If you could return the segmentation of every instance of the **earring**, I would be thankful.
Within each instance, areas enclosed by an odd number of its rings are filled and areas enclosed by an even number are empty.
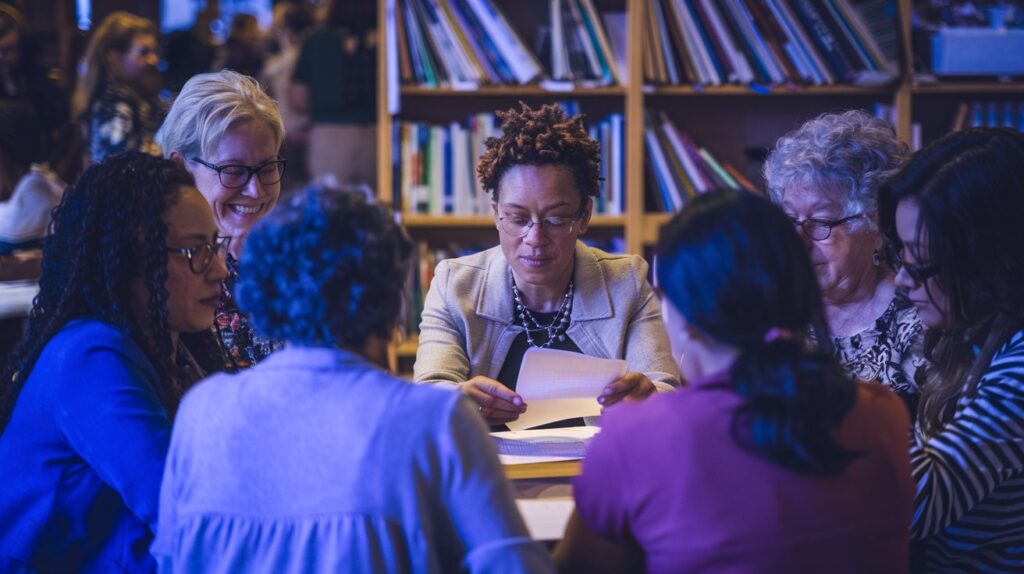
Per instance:
[[[875,249],[872,256],[872,262],[873,266],[878,267],[880,266],[882,262],[881,255],[878,249]]]

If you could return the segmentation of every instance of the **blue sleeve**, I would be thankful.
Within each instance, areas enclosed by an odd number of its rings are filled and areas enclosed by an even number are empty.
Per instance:
[[[81,374],[58,382],[57,409],[58,423],[69,444],[91,467],[104,482],[116,491],[133,514],[155,531],[161,478],[170,438],[171,422],[154,386],[158,381],[150,366],[138,352],[133,353],[115,344],[93,344],[81,352],[80,365],[68,364],[68,372]]]
[[[538,573],[555,572],[548,551],[530,538],[513,498],[511,488],[505,476],[483,421],[465,397],[460,396],[452,410],[441,440],[441,464],[443,496],[454,526],[466,550],[464,569],[469,572],[508,573]]]

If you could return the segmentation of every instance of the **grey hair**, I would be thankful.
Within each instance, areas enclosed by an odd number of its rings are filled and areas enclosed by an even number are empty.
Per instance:
[[[771,200],[780,206],[787,190],[794,189],[811,190],[826,194],[843,206],[842,217],[863,213],[871,215],[852,223],[875,230],[877,226],[877,198],[881,185],[900,170],[910,156],[909,147],[897,137],[891,124],[860,110],[851,110],[839,113],[827,113],[805,122],[802,126],[779,139],[765,162],[763,172]]]
[[[218,72],[198,74],[188,80],[176,98],[167,116],[155,137],[167,158],[175,151],[186,157],[208,157],[221,138],[232,126],[241,122],[256,119],[264,120],[273,133],[278,151],[284,141],[285,131],[278,106],[262,89],[253,78],[228,70]]]

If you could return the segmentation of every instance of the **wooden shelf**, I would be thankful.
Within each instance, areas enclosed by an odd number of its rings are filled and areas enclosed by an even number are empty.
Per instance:
[[[482,96],[503,97],[532,96],[556,97],[565,96],[577,97],[590,96],[624,96],[627,88],[620,86],[610,86],[587,88],[574,88],[570,90],[549,90],[537,85],[520,85],[509,86],[499,85],[497,86],[482,86],[472,89],[434,88],[418,86],[402,86],[400,92],[403,97],[459,97],[478,97]]]
[[[405,214],[402,218],[402,223],[409,228],[459,228],[463,229],[478,228],[488,228],[496,226],[491,215],[437,215]],[[596,215],[591,219],[590,227],[607,228],[623,227],[625,223],[625,216]]]
[[[953,94],[1024,94],[1024,82],[967,82],[963,83],[943,83],[915,85],[910,89],[914,95]]]
[[[649,213],[644,216],[643,234],[642,239],[644,245],[653,245],[657,243],[661,227],[673,217],[675,213]]]
[[[898,90],[898,84],[881,86],[863,86],[841,85],[819,86],[777,86],[769,88],[766,92],[756,91],[748,86],[738,85],[728,85],[703,87],[685,86],[645,86],[644,91],[645,95],[654,96],[662,95],[671,96],[817,96],[891,96]]]

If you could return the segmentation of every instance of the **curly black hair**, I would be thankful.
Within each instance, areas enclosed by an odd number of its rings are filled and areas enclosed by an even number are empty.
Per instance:
[[[307,347],[359,347],[373,335],[388,337],[400,312],[409,256],[412,251],[412,243],[385,207],[369,203],[361,193],[312,186],[297,195],[254,228],[247,239],[235,287],[235,295],[239,305],[249,313],[258,331],[268,337]]]
[[[546,104],[535,110],[520,101],[521,110],[510,109],[504,112],[496,112],[501,122],[502,136],[488,138],[485,143],[486,149],[477,166],[477,174],[484,189],[491,193],[493,201],[498,202],[498,187],[506,172],[515,165],[558,165],[567,167],[572,174],[581,197],[581,209],[588,198],[598,195],[600,176],[600,143],[589,137],[583,122],[583,115],[568,116],[563,108],[556,104]]]
[[[33,303],[26,334],[5,361],[0,380],[0,433],[6,427],[22,388],[43,348],[66,324],[75,319],[87,318],[111,323],[127,332],[148,358],[164,384],[165,405],[171,415],[193,378],[172,362],[173,351],[168,322],[166,279],[168,259],[166,248],[167,227],[162,216],[176,200],[181,187],[195,185],[192,176],[174,162],[135,152],[118,155],[87,169],[75,183],[68,188],[53,215],[51,233],[45,240],[40,291]],[[210,371],[223,369],[221,349],[211,332],[204,338],[194,338],[189,350],[203,369]],[[146,317],[135,316],[130,307],[132,281],[141,276],[148,292]]]

